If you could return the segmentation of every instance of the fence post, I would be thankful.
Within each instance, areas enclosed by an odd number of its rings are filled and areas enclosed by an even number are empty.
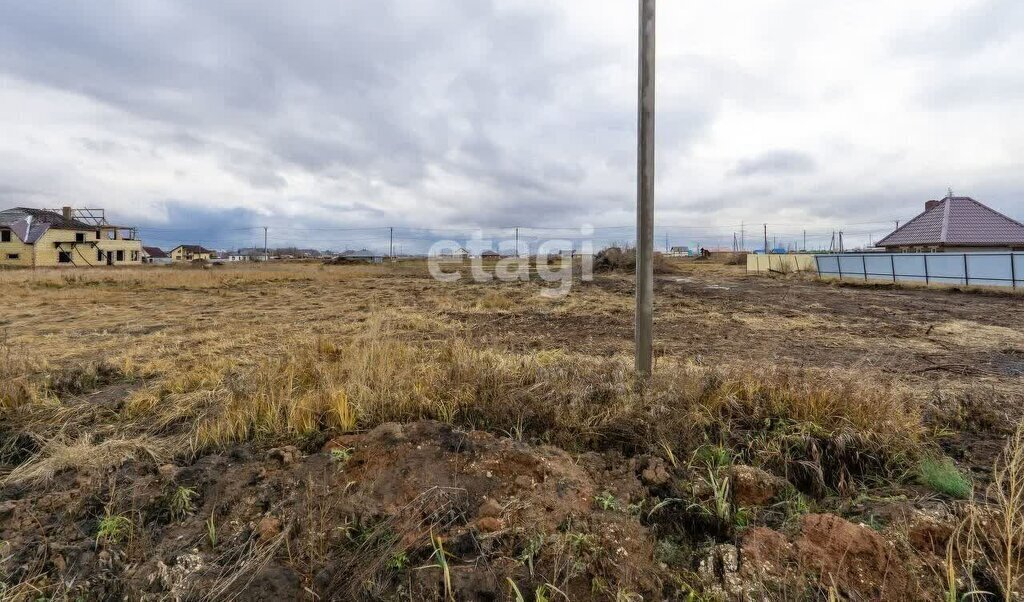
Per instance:
[[[866,264],[866,256],[862,254],[862,262],[864,274],[864,278],[866,282],[868,280],[868,276]]]
[[[895,284],[897,281],[895,269],[894,255],[890,255],[891,264],[893,281]]]
[[[964,272],[965,286],[969,286],[968,258],[966,253],[963,254],[964,264]]]
[[[926,283],[926,285],[929,284],[928,257],[928,254],[923,254],[924,262],[924,268]]]
[[[1011,284],[1013,288],[1016,288],[1016,283],[1017,281],[1015,269],[1015,257],[1013,252],[1011,251],[1009,255],[1010,262]]]
[[[840,281],[842,281],[843,273],[842,275],[841,262],[841,257],[840,255],[836,255],[837,263],[837,268],[839,276]]]

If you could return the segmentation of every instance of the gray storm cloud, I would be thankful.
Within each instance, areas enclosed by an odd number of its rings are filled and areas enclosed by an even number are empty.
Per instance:
[[[354,226],[628,225],[635,193],[635,5],[628,3],[452,0],[312,1],[295,8],[268,1],[200,2],[157,1],[68,3],[44,0],[2,5],[0,22],[0,199],[6,205],[103,204],[135,221],[183,228],[182,216],[245,215],[247,220]],[[780,213],[811,221],[890,219],[914,210],[927,192],[954,185],[1020,217],[1024,209],[1024,177],[1020,165],[1024,127],[1016,53],[1023,49],[1024,14],[1016,2],[912,2],[899,10],[881,10],[881,1],[843,10],[792,0],[770,8],[742,1],[743,21],[710,7],[662,3],[659,23],[658,210],[662,223],[693,223],[710,229]],[[962,144],[954,153],[936,150],[942,140]]]

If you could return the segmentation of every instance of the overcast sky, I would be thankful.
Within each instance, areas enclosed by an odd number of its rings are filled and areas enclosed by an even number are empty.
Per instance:
[[[72,2],[0,2],[0,206],[103,206],[116,221],[172,230],[194,228],[215,245],[210,229],[270,224],[279,240],[304,238],[327,245],[297,228],[382,226],[417,227],[632,225],[635,203],[637,4],[635,0],[339,0],[287,3],[256,0],[173,2],[142,0]],[[907,220],[951,186],[1021,220],[1024,216],[1024,3],[1019,0],[700,1],[661,0],[658,15],[657,219],[660,225],[730,232],[740,223],[772,222],[774,230],[847,228],[884,231],[886,220]]]

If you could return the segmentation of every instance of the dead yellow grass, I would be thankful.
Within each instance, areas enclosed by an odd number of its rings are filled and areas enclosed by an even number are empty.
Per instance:
[[[984,494],[960,507],[961,519],[947,545],[946,568],[951,592],[956,592],[956,578],[962,575],[961,579],[966,585],[963,589],[984,592],[986,597],[1010,600],[1019,599],[1023,591],[1024,573],[1024,425],[1019,425],[1008,440],[1002,453],[995,462],[992,481]]]
[[[48,480],[61,471],[71,468],[88,471],[116,466],[129,459],[146,459],[157,462],[169,456],[174,451],[172,442],[143,435],[138,437],[109,439],[101,442],[95,442],[89,435],[73,441],[52,440],[46,443],[37,455],[17,467],[1,481],[4,483],[25,484],[39,483]]]
[[[996,349],[1019,348],[1024,349],[1024,328],[1019,329],[1001,326],[981,324],[973,321],[965,320],[952,320],[934,326],[931,330],[931,335],[935,338],[957,345],[977,349]]]
[[[745,442],[766,429],[777,453],[750,455],[759,462],[805,461],[825,442],[838,442],[877,460],[877,469],[914,453],[924,442],[920,407],[909,392],[864,380],[854,372],[696,366],[684,358],[662,358],[655,379],[646,388],[635,380],[630,358],[615,354],[604,356],[555,349],[518,351],[478,343],[475,330],[455,316],[489,312],[598,316],[627,311],[629,297],[587,286],[562,300],[537,296],[538,283],[444,286],[406,267],[295,266],[275,269],[167,270],[148,269],[64,274],[5,273],[7,280],[23,279],[27,287],[14,287],[17,331],[6,340],[9,348],[47,348],[46,360],[0,354],[7,385],[0,391],[9,424],[49,444],[17,478],[43,478],[98,445],[97,463],[116,462],[126,457],[115,441],[138,442],[164,453],[189,455],[247,440],[306,440],[394,421],[436,419],[469,428],[518,433],[575,449],[647,450],[664,440],[683,452],[710,440],[752,450]],[[75,394],[101,388],[106,381],[135,382],[125,399],[102,403],[74,401]],[[66,300],[58,312],[53,304],[54,293]]]
[[[476,348],[457,335],[434,342],[408,342],[385,316],[374,316],[351,340],[340,344],[314,337],[291,338],[282,352],[250,363],[204,362],[177,371],[131,394],[115,419],[122,447],[110,440],[95,449],[88,441],[49,444],[34,462],[10,477],[17,480],[44,478],[79,458],[88,467],[127,458],[122,450],[156,446],[155,442],[189,442],[174,451],[190,455],[252,439],[274,442],[370,428],[385,422],[435,419],[467,428],[519,433],[576,450],[599,449],[648,450],[666,440],[683,455],[704,441],[743,440],[774,424],[770,436],[787,442],[773,459],[754,454],[760,461],[805,462],[810,451],[793,448],[792,437],[813,437],[825,442],[845,441],[852,451],[877,459],[877,466],[846,466],[850,475],[901,463],[922,445],[924,435],[919,408],[907,393],[866,385],[850,375],[814,371],[803,373],[768,370],[753,373],[674,363],[659,366],[658,376],[645,387],[635,380],[628,357],[596,358],[556,351],[522,354]],[[56,408],[33,412],[32,423],[52,426],[73,419]]]

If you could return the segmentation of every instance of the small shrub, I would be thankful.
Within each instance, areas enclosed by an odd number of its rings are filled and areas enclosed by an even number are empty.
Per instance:
[[[737,265],[742,266],[746,266],[747,262],[747,253],[743,252],[738,253],[733,253],[729,255],[725,262],[726,265],[736,266]]]
[[[932,457],[922,460],[918,467],[918,479],[920,483],[936,491],[957,499],[967,499],[971,497],[973,490],[973,484],[968,478],[961,474],[953,462],[948,458],[936,459]]]
[[[351,459],[353,452],[353,448],[335,448],[330,451],[331,459],[334,462],[341,464],[345,464]]]
[[[198,494],[194,489],[186,487],[178,486],[170,496],[168,502],[168,508],[170,515],[173,520],[181,520],[190,515],[194,512],[194,501]]]
[[[101,520],[97,531],[96,540],[96,544],[105,543],[119,543],[123,541],[133,533],[133,525],[130,519],[124,515],[115,515],[107,514]]]
[[[408,556],[406,552],[400,551],[392,556],[388,566],[395,571],[400,571],[404,570],[408,563]]]
[[[706,465],[710,469],[715,469],[727,467],[732,463],[732,452],[727,448],[717,445],[705,445],[697,449],[694,455],[695,460]]]
[[[628,247],[622,248],[613,246],[599,251],[594,257],[593,268],[595,272],[613,272],[636,273],[636,248]],[[663,255],[659,253],[654,253],[654,273],[665,273],[669,271]]]
[[[601,509],[606,511],[613,510],[617,510],[619,507],[619,502],[615,496],[607,491],[605,491],[595,496],[594,500],[596,505]]]

